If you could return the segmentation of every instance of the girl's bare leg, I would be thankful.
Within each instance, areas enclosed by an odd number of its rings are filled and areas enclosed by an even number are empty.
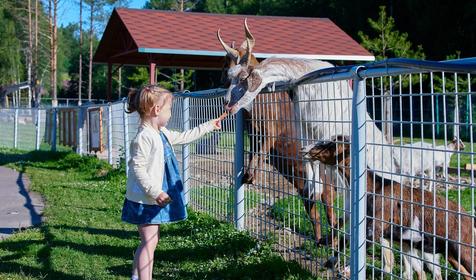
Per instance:
[[[153,263],[154,257],[154,252],[159,240],[160,236],[160,225],[139,225],[138,228],[141,242],[136,251],[134,256],[133,269],[133,275],[138,275],[140,280],[152,280]]]

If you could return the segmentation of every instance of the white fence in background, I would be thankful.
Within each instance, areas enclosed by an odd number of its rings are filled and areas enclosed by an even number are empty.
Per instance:
[[[382,278],[386,275],[407,279],[425,275],[434,279],[474,278],[475,246],[474,136],[474,109],[476,59],[435,62],[396,59],[366,65],[333,68],[313,72],[290,84],[274,85],[274,91],[263,92],[256,98],[250,115],[241,112],[224,120],[222,131],[212,133],[193,143],[175,148],[182,170],[190,206],[224,221],[233,222],[238,229],[245,229],[258,238],[272,242],[285,259],[296,261],[321,278]],[[80,154],[93,154],[114,164],[128,158],[128,144],[135,134],[139,120],[137,114],[126,114],[124,101],[109,104],[49,109],[0,109],[0,146],[29,150],[67,145]],[[169,128],[182,131],[219,116],[223,110],[223,89],[176,94]],[[337,152],[326,159],[337,161],[337,165],[316,165],[325,153],[304,157],[300,150],[304,145],[317,144]],[[296,87],[308,87],[322,94],[297,97]],[[249,158],[261,157],[264,161],[248,170]]]

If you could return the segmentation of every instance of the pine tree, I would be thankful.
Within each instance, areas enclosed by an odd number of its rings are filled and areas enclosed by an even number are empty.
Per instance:
[[[408,33],[401,33],[397,30],[395,30],[395,22],[393,18],[388,16],[387,15],[385,6],[380,6],[379,16],[377,20],[367,19],[372,29],[377,33],[375,38],[371,38],[360,30],[357,35],[360,37],[362,46],[371,52],[376,58],[378,60],[386,59],[392,57],[399,57],[421,59],[425,58],[421,44],[417,46],[416,50],[412,49],[412,44],[408,39]]]
[[[367,19],[372,29],[377,33],[376,37],[372,38],[360,31],[358,34],[362,42],[361,44],[375,56],[377,60],[382,60],[393,57],[400,57],[424,59],[425,55],[421,46],[417,46],[416,51],[412,47],[412,43],[408,39],[408,33],[401,33],[395,29],[395,22],[393,18],[388,16],[387,15],[385,6],[380,6],[379,16],[377,20]],[[396,82],[394,84],[391,76],[388,80],[383,78],[383,88],[382,97],[383,105],[382,120],[384,121],[383,132],[389,142],[393,142],[393,122],[386,120],[393,120],[393,114],[391,89],[395,90],[401,85]],[[406,87],[408,86],[408,80],[404,79],[401,86]]]

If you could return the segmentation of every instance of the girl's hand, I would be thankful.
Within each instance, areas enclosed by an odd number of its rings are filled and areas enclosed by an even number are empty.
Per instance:
[[[225,112],[221,114],[218,118],[213,120],[212,122],[214,126],[215,131],[216,130],[220,130],[222,128],[221,123],[222,120],[225,119],[228,114],[229,113]]]
[[[169,195],[165,192],[163,192],[159,194],[159,195],[156,199],[157,204],[161,207],[165,207],[168,204],[172,202],[172,200]]]

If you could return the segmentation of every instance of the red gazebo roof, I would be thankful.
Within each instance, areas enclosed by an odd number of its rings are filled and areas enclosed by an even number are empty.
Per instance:
[[[253,52],[257,58],[264,58],[272,56],[283,57],[293,57],[328,60],[373,61],[373,56],[330,20],[325,18],[312,18],[238,15],[179,12],[139,9],[118,8],[113,11],[96,52],[93,61],[97,63],[105,63],[139,65],[147,65],[153,61],[160,67],[206,68],[222,68],[225,53],[216,36],[217,29],[221,28],[221,35],[225,42],[241,44],[245,37],[243,24],[244,18],[248,18],[248,25],[256,41]]]

